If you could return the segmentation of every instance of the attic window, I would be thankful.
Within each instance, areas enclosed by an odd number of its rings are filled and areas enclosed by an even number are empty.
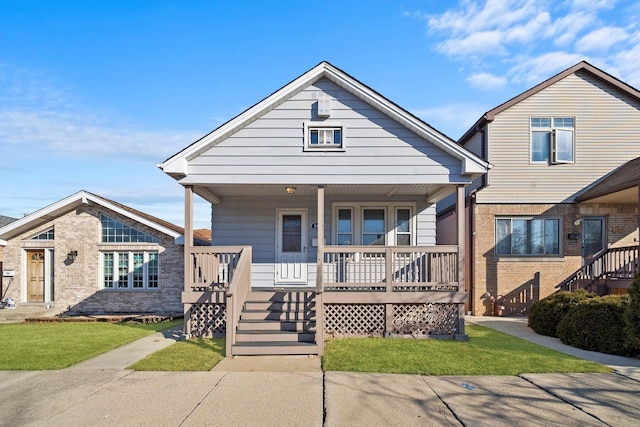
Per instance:
[[[102,243],[159,243],[159,239],[155,237],[133,228],[119,221],[103,215],[100,215],[100,219],[102,226]]]
[[[54,240],[54,229],[53,227],[31,238],[33,240]]]
[[[305,149],[310,150],[328,151],[331,150],[343,150],[344,146],[344,135],[342,126],[315,126],[309,125],[306,126],[305,139]]]

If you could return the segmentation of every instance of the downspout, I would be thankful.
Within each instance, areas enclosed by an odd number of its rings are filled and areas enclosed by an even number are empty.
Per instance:
[[[475,315],[474,303],[475,285],[475,225],[474,216],[476,201],[476,189],[469,196],[468,208],[469,210],[468,224],[469,248],[469,274],[467,278],[468,282],[468,294],[469,308],[472,315]]]

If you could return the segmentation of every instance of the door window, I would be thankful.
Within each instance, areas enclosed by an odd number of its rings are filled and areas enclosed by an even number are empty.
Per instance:
[[[282,227],[282,252],[302,252],[302,222],[301,215],[295,215],[287,214],[282,217],[283,224]]]

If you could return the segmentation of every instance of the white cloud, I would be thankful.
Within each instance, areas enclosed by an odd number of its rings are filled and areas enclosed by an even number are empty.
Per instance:
[[[511,76],[512,81],[529,85],[539,83],[557,73],[585,59],[582,55],[569,53],[560,51],[545,53],[535,57],[525,57],[517,58],[516,65],[512,66],[509,72]]]
[[[484,32],[476,32],[464,38],[458,39],[452,39],[446,40],[438,45],[438,51],[449,56],[467,56],[480,54],[480,55],[503,54],[505,51],[502,45],[502,34],[495,31],[486,31]]]
[[[508,82],[506,78],[494,75],[494,74],[481,72],[473,74],[466,79],[470,86],[481,90],[488,91],[503,89]]]
[[[113,124],[100,123],[91,117],[76,113],[53,111],[31,111],[6,109],[0,111],[0,144],[42,145],[51,150],[77,156],[96,156],[121,158],[125,157],[146,160],[162,161],[197,139],[200,135],[196,132],[166,131],[155,131],[151,132]]]
[[[623,41],[629,38],[629,36],[623,28],[615,27],[603,27],[595,30],[582,37],[581,39],[577,41],[576,46],[577,50],[581,52],[590,52],[594,51],[599,52],[604,52],[610,49],[614,45]]]

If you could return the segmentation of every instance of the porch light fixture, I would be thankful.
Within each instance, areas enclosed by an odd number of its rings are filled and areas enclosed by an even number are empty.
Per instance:
[[[287,194],[292,195],[295,193],[296,189],[296,187],[287,187],[285,188],[287,193]]]
[[[577,226],[578,226],[582,223],[582,219],[580,217],[578,220],[577,218],[574,222],[574,225]]]
[[[75,261],[76,257],[77,259],[78,251],[76,250],[71,250],[67,255],[67,259],[70,261]]]

